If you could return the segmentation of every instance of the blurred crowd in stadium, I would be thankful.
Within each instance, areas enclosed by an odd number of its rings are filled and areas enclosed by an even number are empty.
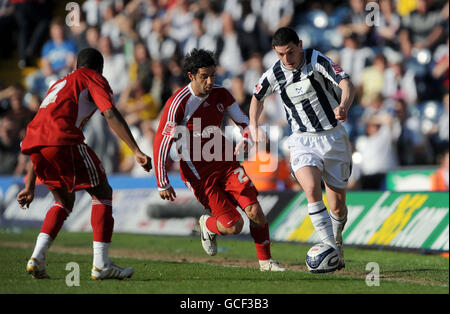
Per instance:
[[[153,139],[162,107],[173,92],[187,83],[182,71],[182,57],[193,48],[203,48],[215,51],[219,62],[216,83],[227,86],[247,114],[253,87],[261,75],[277,58],[271,49],[271,36],[279,26],[290,26],[297,30],[305,48],[319,49],[349,73],[358,93],[345,124],[353,146],[353,172],[349,188],[378,189],[382,187],[385,174],[401,166],[440,165],[443,159],[448,188],[449,89],[449,1],[428,0],[330,1],[276,0],[88,0],[80,3],[80,23],[66,10],[66,16],[53,14],[54,1],[36,0],[0,0],[0,21],[1,59],[17,60],[17,70],[23,72],[23,80],[7,87],[0,81],[0,175],[23,175],[26,160],[20,153],[20,141],[50,84],[73,70],[77,52],[86,47],[96,47],[105,57],[104,74],[113,89],[117,106],[131,126],[144,152],[151,155]],[[135,165],[132,153],[111,135],[103,118],[97,112],[86,126],[85,131],[87,142],[101,158],[107,172],[142,174]],[[280,97],[274,96],[265,102],[264,124],[270,125],[270,139],[278,143],[280,168],[276,175],[290,188],[296,188],[289,175],[286,141],[289,130]],[[277,188],[275,180],[273,185],[267,184],[264,189]],[[18,61],[12,54],[17,49]]]

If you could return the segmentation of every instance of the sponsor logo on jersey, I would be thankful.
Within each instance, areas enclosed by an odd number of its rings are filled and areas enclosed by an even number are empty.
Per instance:
[[[295,89],[298,94],[298,95],[302,95],[303,93],[303,88],[301,87],[296,87]]]
[[[219,103],[216,105],[218,110],[219,110],[219,112],[223,113],[224,109],[224,108],[223,104]]]

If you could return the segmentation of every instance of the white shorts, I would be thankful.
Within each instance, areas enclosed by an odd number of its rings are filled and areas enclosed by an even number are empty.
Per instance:
[[[346,130],[341,124],[333,129],[317,133],[293,133],[288,140],[288,144],[290,151],[290,159],[291,167],[294,173],[301,168],[307,166],[316,166],[322,173],[322,177],[327,185],[337,188],[346,188],[351,173],[352,163],[352,154],[350,144]]]

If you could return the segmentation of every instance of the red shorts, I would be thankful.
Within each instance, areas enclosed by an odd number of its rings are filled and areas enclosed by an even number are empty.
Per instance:
[[[242,216],[236,208],[238,206],[243,209],[250,205],[258,202],[257,197],[258,193],[250,179],[246,174],[244,169],[238,163],[236,167],[214,171],[208,177],[203,180],[193,180],[190,182],[186,181],[186,185],[192,190],[198,201],[218,219],[224,227],[228,228],[235,224]]]
[[[106,179],[106,174],[101,162],[92,149],[83,143],[78,145],[68,146],[55,146],[43,147],[37,152],[29,155],[34,165],[34,170],[37,176],[43,183],[47,185],[50,190],[66,187],[69,192],[94,187],[98,185]]]

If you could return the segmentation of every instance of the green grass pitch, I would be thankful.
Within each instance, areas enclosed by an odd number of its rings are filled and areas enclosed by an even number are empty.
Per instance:
[[[291,270],[283,273],[259,272],[255,250],[252,240],[218,237],[219,254],[210,258],[203,251],[199,237],[179,237],[119,234],[114,234],[110,252],[114,262],[120,266],[135,267],[135,273],[132,278],[119,281],[115,280],[95,281],[89,278],[92,265],[92,233],[77,233],[61,232],[47,255],[47,268],[51,280],[35,280],[25,272],[26,263],[32,252],[38,230],[23,230],[19,232],[11,232],[0,228],[0,293],[5,294],[61,293],[74,294],[120,293],[129,294],[300,294],[352,294],[356,293],[367,294],[427,294],[431,293],[448,294],[449,260],[438,255],[423,255],[414,253],[367,249],[349,247],[345,249],[346,269],[330,274],[312,274],[307,271],[304,262],[305,255],[310,246],[290,243],[272,243],[272,256]],[[68,286],[65,281],[71,270],[66,270],[66,265],[70,262],[78,263],[80,270],[79,286]],[[379,285],[366,285],[366,277],[371,272],[365,268],[370,261],[379,264]]]

